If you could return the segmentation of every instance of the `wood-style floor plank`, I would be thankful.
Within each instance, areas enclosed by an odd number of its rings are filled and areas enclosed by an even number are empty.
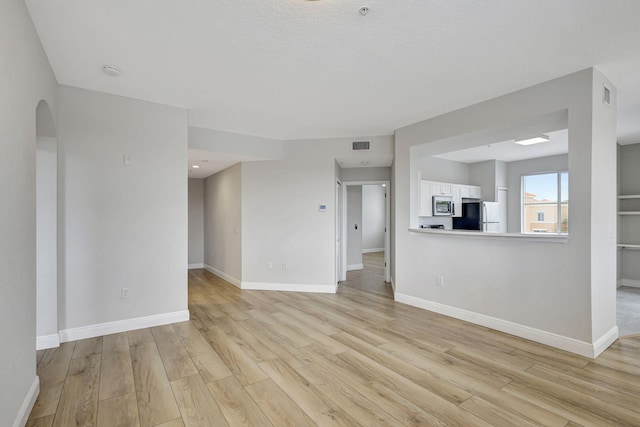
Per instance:
[[[139,427],[139,419],[137,403],[135,393],[130,393],[99,401],[98,406],[97,423],[97,427]]]
[[[167,376],[170,381],[194,375],[198,372],[182,342],[171,325],[164,325],[150,329],[154,338],[165,368]]]
[[[37,369],[37,373],[40,379],[40,392],[29,417],[33,419],[55,414],[59,401],[68,371],[69,364],[71,360],[75,346],[75,342],[69,342],[60,344],[60,347],[46,350]]]
[[[261,426],[268,427],[272,425],[242,385],[232,376],[227,378],[212,382],[207,385],[218,404],[229,424],[233,426]]]
[[[225,427],[229,426],[218,405],[199,375],[194,375],[171,382],[171,386],[182,415],[182,419],[186,427]]]
[[[332,402],[327,397],[323,398],[322,393],[314,387],[307,383],[295,370],[279,360],[264,361],[259,365],[279,387],[287,393],[290,398],[315,422],[319,425],[352,426],[358,424],[347,413]]]
[[[196,327],[188,322],[182,322],[174,325],[175,330],[180,337],[195,366],[206,383],[223,378],[233,375],[231,371],[220,357],[212,348],[204,337]]]
[[[310,427],[316,425],[302,409],[280,388],[270,379],[267,379],[250,385],[245,388],[254,400],[274,426],[291,427]]]
[[[99,393],[99,400],[109,399],[120,396],[135,393],[135,390],[128,337],[127,333],[121,333],[105,336],[103,342],[101,373]]]
[[[95,425],[98,403],[98,385],[100,374],[101,355],[88,352],[89,355],[72,359],[60,399],[53,425],[54,427],[87,426]]]
[[[131,347],[131,354],[140,422],[141,427],[149,427],[181,417],[161,358],[156,346],[155,342],[147,342]]]
[[[555,427],[640,425],[640,336],[619,339],[595,361],[455,319],[394,302],[382,277],[381,255],[364,254],[367,271],[350,272],[336,294],[321,294],[241,290],[204,270],[188,271],[190,321],[61,344],[60,348],[38,351],[36,357],[41,390],[27,425],[31,427],[84,426],[182,427],[195,425],[270,426],[360,425],[401,426],[550,426]]]

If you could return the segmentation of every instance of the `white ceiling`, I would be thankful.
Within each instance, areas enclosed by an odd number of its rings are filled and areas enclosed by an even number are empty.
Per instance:
[[[640,0],[483,0],[469,1],[381,0],[344,1],[267,0],[25,0],[58,81],[63,84],[188,108],[191,125],[280,139],[392,134],[399,127],[595,65],[619,88],[619,134],[621,142],[640,142],[640,52]],[[109,77],[101,71],[105,63],[123,69],[120,77]],[[361,5],[371,8],[366,17],[357,13]]]
[[[546,132],[543,134],[549,136],[549,141],[537,144],[524,146],[515,143],[513,139],[479,146],[471,148],[433,156],[444,159],[465,163],[474,163],[489,160],[497,160],[508,162],[549,156],[568,153],[568,129],[551,132]]]

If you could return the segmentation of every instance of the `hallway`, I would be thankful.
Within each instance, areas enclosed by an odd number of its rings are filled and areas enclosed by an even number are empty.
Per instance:
[[[364,268],[360,270],[347,271],[347,280],[340,283],[339,291],[345,287],[351,288],[386,296],[393,299],[393,291],[390,283],[384,282],[384,252],[363,253],[363,262]]]

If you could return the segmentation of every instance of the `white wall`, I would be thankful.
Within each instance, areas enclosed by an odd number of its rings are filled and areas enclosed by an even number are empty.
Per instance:
[[[428,156],[424,156],[416,159],[416,169],[421,172],[422,179],[426,180],[460,184],[475,184],[470,181],[469,168],[469,164]]]
[[[362,154],[351,150],[352,138],[293,141],[286,142],[283,160],[243,163],[242,176],[243,247],[242,254],[242,281],[250,284],[261,283],[301,290],[335,289],[335,158],[361,158]],[[391,156],[393,152],[393,136],[366,137],[371,143],[372,150],[366,154],[374,157]],[[327,212],[318,211],[321,204],[327,205]],[[268,261],[273,261],[274,268],[267,269]],[[287,264],[287,270],[282,269],[282,264]]]
[[[60,89],[59,152],[61,159],[61,175],[60,198],[62,222],[59,234],[64,249],[61,264],[64,292],[60,309],[60,327],[67,330],[99,324],[148,316],[187,311],[187,286],[185,270],[187,263],[187,112],[182,109],[69,87],[63,85]],[[121,288],[129,288],[129,299],[121,299]],[[130,159],[130,166],[124,164],[125,155]]]
[[[207,178],[204,185],[204,238],[205,264],[226,279],[239,286],[242,276],[242,237],[244,233],[242,223],[242,173],[243,165],[237,164]]]
[[[521,214],[522,196],[521,179],[522,175],[544,172],[563,171],[568,170],[568,154],[559,155],[511,162],[507,163],[507,185],[509,189],[508,196],[508,232],[515,233],[521,233],[522,213]],[[570,203],[570,210],[569,217],[571,221],[574,216],[581,214],[572,209],[572,203]]]
[[[58,249],[57,226],[57,139],[53,138],[38,136],[36,147],[36,263],[36,280],[37,284],[36,297],[36,337],[44,337],[58,334],[57,309],[58,302],[57,269],[57,253]]]
[[[496,201],[496,160],[489,160],[486,161],[475,163],[469,165],[469,183],[481,187],[482,196],[481,199],[485,201]]]
[[[40,100],[45,99],[56,118],[56,82],[24,4],[23,0],[3,0],[0,4],[0,63],[0,156],[0,336],[4,344],[0,356],[0,426],[10,426],[22,420],[22,415],[30,409],[30,400],[36,390],[35,343],[36,326],[35,322],[36,302],[36,198],[35,187],[36,108]]]
[[[384,250],[385,207],[385,188],[380,185],[362,185],[362,253],[381,251]]]
[[[606,83],[615,98],[615,88],[596,70],[590,69],[510,94],[397,130],[395,142],[396,266],[395,273],[396,299],[462,316],[472,321],[489,323],[493,327],[586,354],[598,353],[617,336],[615,312],[615,110],[601,104],[601,87]],[[483,144],[498,136],[505,140],[516,136],[516,130],[542,131],[553,122],[560,127],[563,118],[569,129],[569,162],[571,210],[580,213],[571,218],[571,237],[564,243],[548,243],[540,241],[459,236],[455,237],[413,233],[407,230],[417,222],[418,183],[413,174],[419,166],[410,154],[433,155]],[[437,275],[443,276],[445,285],[441,288],[435,285]],[[460,268],[460,259],[465,260],[464,268]]]
[[[350,270],[362,268],[363,260],[362,254],[363,252],[363,191],[362,186],[358,185],[347,186],[347,269]]]
[[[193,267],[204,263],[204,179],[188,179],[188,264]]]
[[[363,167],[361,168],[343,168],[341,174],[342,180],[346,182],[353,181],[387,181],[391,180],[391,167]]]
[[[237,155],[241,156],[245,159],[250,158],[254,160],[279,159],[283,157],[283,142],[278,140],[217,130],[203,128],[192,126],[188,127],[189,148],[199,150]]]

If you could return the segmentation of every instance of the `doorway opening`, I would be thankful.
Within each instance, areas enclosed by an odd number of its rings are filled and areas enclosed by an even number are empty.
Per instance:
[[[344,182],[342,213],[343,238],[342,245],[342,266],[345,266],[343,276],[343,286],[352,287],[393,298],[393,292],[390,282],[390,241],[389,237],[390,225],[390,181],[363,181],[361,182]]]
[[[52,114],[48,104],[42,99],[36,109],[36,285],[36,350],[59,347],[58,322],[58,201],[58,141]]]

